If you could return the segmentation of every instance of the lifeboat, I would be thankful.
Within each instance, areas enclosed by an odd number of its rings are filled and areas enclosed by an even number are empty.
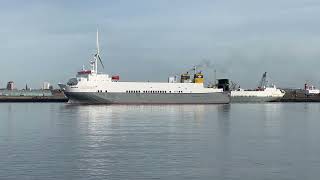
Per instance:
[[[120,80],[120,76],[118,75],[113,75],[112,77],[112,81],[119,81]]]
[[[80,75],[87,74],[91,74],[91,70],[82,70],[77,73]]]

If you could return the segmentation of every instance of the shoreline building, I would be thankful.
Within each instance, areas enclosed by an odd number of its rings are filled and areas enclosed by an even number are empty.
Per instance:
[[[9,90],[14,90],[14,82],[13,81],[9,81],[7,84],[7,85],[6,89]]]

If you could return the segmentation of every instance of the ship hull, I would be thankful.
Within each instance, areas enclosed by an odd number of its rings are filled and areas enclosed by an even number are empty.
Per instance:
[[[159,94],[137,93],[116,93],[94,92],[64,92],[69,99],[69,103],[92,104],[225,104],[230,103],[230,97],[228,93],[219,93],[221,92],[213,93],[185,93]]]
[[[232,96],[231,99],[231,103],[256,103],[271,102],[275,102],[280,101],[282,97],[257,97],[259,96],[255,97],[253,96],[249,97],[245,96]]]

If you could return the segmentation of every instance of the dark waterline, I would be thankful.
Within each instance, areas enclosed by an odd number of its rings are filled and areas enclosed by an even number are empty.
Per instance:
[[[320,104],[292,103],[209,105],[169,105],[147,106],[79,106],[60,104],[9,103],[0,105],[0,179],[244,179],[318,179],[320,175],[320,135]]]

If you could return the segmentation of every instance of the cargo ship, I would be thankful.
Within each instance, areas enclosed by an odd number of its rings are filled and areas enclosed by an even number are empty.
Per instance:
[[[256,89],[252,90],[245,90],[240,88],[231,91],[231,102],[273,102],[280,101],[283,96],[285,95],[285,91],[277,88],[275,85],[268,85],[268,83],[266,79],[267,73],[266,71],[263,75],[258,87]]]
[[[87,70],[83,67],[76,75],[76,77],[72,78],[65,84],[58,83],[60,87],[69,99],[69,103],[102,104],[225,104],[230,102],[230,96],[228,92],[224,92],[222,89],[204,86],[204,74],[197,70],[197,66],[193,68],[193,74],[186,73],[181,75],[180,78],[174,77],[169,77],[167,82],[124,82],[120,81],[120,77],[118,75],[110,76],[110,75],[98,72],[98,64],[104,68],[104,66],[100,56],[99,41],[99,34],[97,29],[96,39],[97,51],[90,63],[91,68]]]

